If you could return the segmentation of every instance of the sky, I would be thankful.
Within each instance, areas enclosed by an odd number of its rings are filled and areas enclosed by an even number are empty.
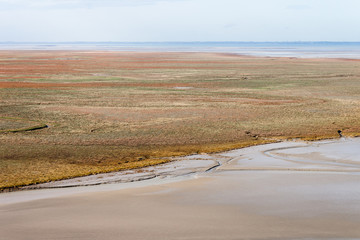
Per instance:
[[[171,41],[317,41],[360,41],[360,33],[359,29],[360,21],[360,0],[0,0],[0,42],[12,41],[19,42],[53,42],[76,41],[154,42]]]

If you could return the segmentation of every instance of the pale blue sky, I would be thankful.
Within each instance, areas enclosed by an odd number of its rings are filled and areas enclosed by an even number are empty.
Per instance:
[[[360,0],[217,0],[73,0],[0,0],[0,41],[145,41],[360,41],[360,33],[359,29],[360,21]]]

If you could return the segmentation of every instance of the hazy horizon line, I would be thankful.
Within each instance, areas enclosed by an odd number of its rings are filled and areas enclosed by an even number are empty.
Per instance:
[[[35,43],[360,43],[360,41],[328,41],[324,40],[326,41],[0,41],[0,44],[25,44],[30,43],[34,44]]]

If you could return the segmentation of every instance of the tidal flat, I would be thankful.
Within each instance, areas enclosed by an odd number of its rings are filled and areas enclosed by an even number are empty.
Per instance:
[[[252,57],[221,53],[129,52],[93,51],[16,51],[2,50],[0,55],[0,188],[4,191],[15,190],[22,186],[108,172],[141,168],[171,161],[174,157],[200,153],[219,152],[248,146],[299,138],[311,140],[339,137],[337,131],[341,130],[344,136],[357,136],[360,132],[360,61],[349,59],[312,59],[260,57]]]
[[[330,140],[315,142],[291,141],[249,147],[216,154],[199,154],[175,159],[169,163],[147,169],[147,174],[157,173],[156,177],[146,180],[138,179],[139,173],[124,174],[126,179],[132,178],[137,181],[111,182],[114,176],[108,175],[110,182],[104,182],[105,176],[97,179],[102,185],[96,185],[92,180],[93,186],[85,186],[90,183],[88,178],[77,179],[78,187],[70,187],[75,181],[54,183],[53,185],[42,185],[43,189],[20,191],[0,194],[0,227],[1,237],[5,239],[104,239],[275,239],[360,239],[360,207],[360,138],[343,138],[339,140]],[[84,186],[78,186],[83,181]]]

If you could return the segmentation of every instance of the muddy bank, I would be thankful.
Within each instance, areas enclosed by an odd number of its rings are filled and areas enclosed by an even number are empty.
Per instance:
[[[170,163],[138,169],[109,173],[100,174],[34,185],[22,187],[20,190],[52,188],[60,188],[84,186],[91,186],[103,184],[120,183],[124,183],[148,180],[156,178],[161,179],[205,173],[211,171],[238,171],[242,170],[253,171],[267,170],[288,171],[319,171],[342,172],[355,172],[360,171],[360,162],[357,158],[359,142],[358,138],[350,139],[343,138],[339,140],[329,140],[318,142],[304,142],[298,141],[278,143],[245,148],[217,154],[202,154],[176,158]]]
[[[356,138],[306,143],[302,142],[285,142],[265,145],[231,151],[214,155],[193,155],[165,165],[148,168],[140,172],[129,172],[118,175],[96,176],[42,185],[45,189],[0,194],[0,231],[5,239],[105,239],[304,239],[360,239],[360,157],[360,139]],[[142,178],[150,180],[139,181]],[[68,187],[77,185],[81,187]]]

